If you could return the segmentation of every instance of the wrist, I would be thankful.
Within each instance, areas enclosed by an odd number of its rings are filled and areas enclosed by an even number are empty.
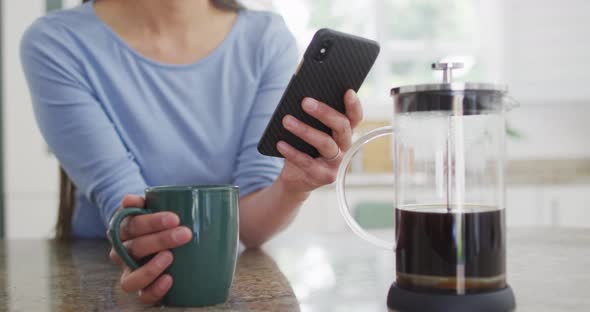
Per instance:
[[[312,191],[300,191],[292,188],[290,184],[281,177],[283,176],[279,176],[274,182],[273,185],[278,193],[281,194],[281,197],[287,197],[289,201],[296,202],[302,202],[306,200],[310,195]]]

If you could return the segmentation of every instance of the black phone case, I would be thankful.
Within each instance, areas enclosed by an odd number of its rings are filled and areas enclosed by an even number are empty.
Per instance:
[[[283,127],[282,120],[285,115],[289,114],[313,127],[331,135],[331,129],[303,111],[301,104],[304,97],[310,97],[325,103],[345,114],[343,96],[348,89],[358,90],[367,76],[379,53],[380,47],[376,41],[328,29],[320,29],[316,33],[306,51],[297,71],[291,79],[258,145],[258,149],[261,154],[277,157],[283,157],[276,148],[277,142],[281,140],[286,142],[297,149],[315,158],[320,156],[316,149],[291,133]],[[331,40],[332,44],[326,58],[320,62],[313,56],[325,40]]]

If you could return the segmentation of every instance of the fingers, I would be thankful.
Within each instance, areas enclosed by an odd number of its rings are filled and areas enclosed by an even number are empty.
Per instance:
[[[130,271],[127,267],[121,278],[121,287],[125,292],[130,293],[136,292],[147,287],[155,281],[173,261],[173,254],[167,250],[159,253],[144,265],[134,271]]]
[[[331,137],[323,132],[305,124],[292,116],[288,115],[283,119],[283,126],[288,130],[306,142],[315,147],[324,158],[332,158],[339,153],[338,148],[344,151],[348,150],[352,142],[352,129],[358,125],[363,117],[362,109],[360,102],[354,90],[349,89],[344,95],[344,99],[346,114],[342,114],[333,108],[323,103],[311,98],[305,98],[302,103],[302,107],[306,113],[315,118],[331,129],[333,133]]]
[[[280,153],[284,156],[286,160],[291,162],[301,170],[305,172],[308,177],[312,180],[313,186],[317,187],[323,185],[334,183],[336,176],[336,172],[330,168],[326,167],[324,162],[320,160],[311,158],[309,155],[299,151],[284,141],[278,141],[277,148]]]
[[[178,227],[180,221],[176,214],[169,212],[162,212],[158,213],[125,218],[128,221],[121,224],[121,240],[125,242],[126,241],[153,233],[158,233],[173,228]],[[110,259],[117,265],[123,265],[122,261],[113,249],[111,249],[109,255]],[[153,251],[155,252],[168,248],[161,248],[163,249]]]
[[[131,257],[135,259],[140,259],[152,254],[162,251],[175,248],[185,244],[191,240],[192,236],[192,231],[188,228],[184,226],[180,226],[175,228],[156,233],[140,236],[134,239],[126,241],[123,243],[126,247]]]
[[[123,263],[121,259],[114,250],[112,247],[109,253],[109,257],[113,263],[114,263],[118,265],[122,265]]]
[[[140,293],[139,300],[143,303],[153,305],[161,301],[164,296],[172,286],[173,280],[170,274],[164,274],[157,279],[153,284],[144,289]]]
[[[136,207],[141,208],[145,206],[145,201],[141,196],[130,194],[123,196],[121,208],[120,206],[117,210],[118,211],[123,208]],[[106,237],[107,237],[109,241],[111,240],[108,229],[107,229],[106,233]],[[127,223],[129,218],[127,218],[123,220],[122,225]],[[122,229],[126,228],[122,226]],[[122,236],[124,236],[124,233],[122,233]]]
[[[363,118],[363,113],[361,104],[359,99],[354,90],[350,89],[344,94],[344,99],[346,115],[350,122],[352,129],[356,128]]]
[[[284,117],[283,122],[284,127],[292,133],[311,145],[316,148],[321,155],[326,158],[331,158],[338,153],[339,146],[333,138],[329,135],[306,124],[298,120],[292,116],[288,115]]]
[[[124,196],[122,202],[122,206],[123,208],[132,207],[137,207],[141,208],[145,206],[145,200],[141,196],[129,194]]]
[[[131,256],[139,259],[151,254],[158,253],[144,265],[133,271],[126,267],[121,278],[121,287],[127,293],[138,292],[140,301],[147,304],[154,304],[160,301],[172,286],[173,278],[168,274],[161,275],[173,260],[173,255],[168,249],[180,246],[191,240],[192,232],[187,227],[179,227],[180,220],[176,214],[168,212],[151,214],[126,218],[122,224],[121,237]],[[122,207],[145,207],[145,202],[142,197],[134,195],[128,195],[123,198]],[[122,261],[112,248],[109,255],[113,262],[122,265]]]
[[[339,112],[331,107],[312,98],[305,98],[302,103],[302,106],[305,112],[317,119],[332,130],[332,136],[336,143],[342,150],[346,150],[350,147],[352,131],[351,124],[347,116]],[[329,158],[334,156],[337,152],[327,155],[322,155]]]
[[[124,241],[137,237],[173,228],[178,226],[180,222],[179,218],[175,213],[169,212],[159,212],[157,213],[149,214],[125,218],[121,225],[121,240]]]

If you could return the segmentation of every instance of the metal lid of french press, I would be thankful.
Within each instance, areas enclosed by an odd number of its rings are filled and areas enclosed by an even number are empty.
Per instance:
[[[449,63],[442,62],[432,64],[432,70],[443,70],[443,79],[442,83],[423,84],[398,87],[391,89],[391,94],[394,99],[395,111],[399,113],[410,112],[444,111],[453,112],[453,114],[471,115],[482,114],[499,111],[503,109],[502,103],[507,93],[507,89],[506,85],[483,83],[457,82],[452,82],[453,69],[458,69],[463,67],[462,63]]]
[[[455,62],[440,62],[431,64],[432,70],[441,70],[443,73],[443,79],[442,83],[436,83],[412,85],[396,87],[391,89],[391,96],[410,93],[434,91],[460,91],[471,90],[475,91],[479,90],[486,91],[494,91],[503,93],[507,92],[507,86],[500,84],[483,83],[461,82],[453,82],[453,70],[462,68],[464,67],[463,63]]]

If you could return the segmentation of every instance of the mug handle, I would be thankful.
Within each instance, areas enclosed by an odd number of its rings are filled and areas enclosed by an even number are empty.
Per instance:
[[[337,197],[340,211],[347,224],[353,231],[357,235],[363,239],[376,246],[390,250],[395,249],[395,241],[387,241],[379,238],[369,233],[361,227],[350,213],[349,207],[345,193],[345,182],[346,172],[350,163],[360,148],[365,144],[377,138],[387,135],[392,135],[394,131],[392,126],[386,126],[371,131],[364,135],[355,142],[345,154],[339,167],[337,175],[336,185]]]
[[[129,255],[127,250],[124,246],[121,240],[120,235],[120,225],[123,220],[124,219],[129,216],[151,214],[149,213],[153,213],[149,210],[141,208],[126,208],[118,210],[115,214],[111,219],[108,232],[113,248],[117,254],[128,267],[132,270],[139,268],[139,266],[135,260]]]

